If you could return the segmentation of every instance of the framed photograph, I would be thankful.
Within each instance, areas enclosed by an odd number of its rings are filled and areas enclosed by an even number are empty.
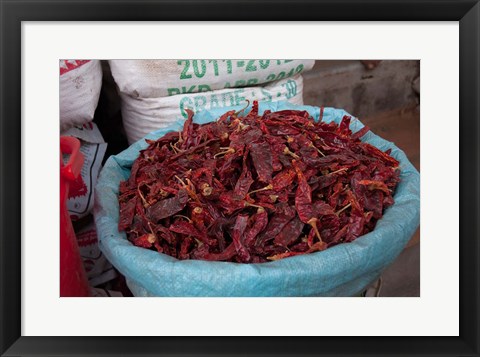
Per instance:
[[[2,356],[54,355],[315,355],[479,355],[478,265],[479,55],[480,6],[477,1],[451,1],[403,2],[389,1],[305,2],[235,1],[229,2],[107,1],[19,2],[0,0],[2,11],[1,48],[1,154],[0,211],[1,311],[0,352]],[[220,184],[196,181],[187,170],[160,189],[124,186],[119,193],[150,221],[136,226],[133,216],[119,236],[118,227],[126,204],[115,199],[120,178],[126,179],[142,145],[133,144],[144,137],[155,140],[166,132],[147,133],[185,120],[184,134],[162,150],[178,156],[188,149],[190,109],[197,115],[198,124],[212,121],[200,113],[220,113],[224,107],[234,109],[228,125],[240,123],[236,135],[248,126],[273,138],[267,115],[258,124],[255,118],[257,97],[262,112],[304,107],[306,113],[287,120],[301,121],[302,115],[340,123],[333,141],[297,133],[294,125],[278,136],[289,145],[274,169],[274,159],[262,157],[268,164],[266,168],[252,154],[229,166],[229,176],[241,178],[248,167],[251,171],[245,198],[249,214],[261,214],[269,207],[285,202],[284,217],[290,208],[297,210],[285,225],[292,233],[251,250],[235,231],[253,229],[255,220],[242,214],[225,226],[210,250],[193,206],[185,204],[164,216],[152,193],[182,204],[182,192],[194,201],[198,190],[230,187],[238,194],[235,181]],[[312,138],[310,161],[330,155],[346,134],[361,137],[368,131],[354,117],[350,134],[342,128],[349,114],[356,116],[391,147],[369,132],[365,140],[383,149],[372,153],[384,163],[372,164],[370,171],[378,173],[374,181],[343,176],[332,181],[332,189],[321,190],[314,173],[299,165],[307,136]],[[359,265],[355,281],[341,274],[346,259],[335,263],[336,255],[318,254],[316,260],[302,260],[304,255],[356,239],[353,228],[339,229],[337,222],[347,222],[354,228],[357,190],[349,196],[350,185],[366,185],[361,213],[363,235],[373,230],[395,187],[395,175],[379,182],[383,165],[395,167],[397,160],[411,168],[414,182],[402,175],[400,207],[389,211],[380,228],[393,242],[371,250],[367,238],[343,253]],[[96,177],[102,164],[104,173],[74,189],[101,193],[72,201],[68,209],[77,233],[82,231],[85,245],[81,261],[62,255],[63,223],[58,204],[66,199],[58,176],[59,146],[74,164],[76,141],[59,141],[59,121],[61,131],[89,143],[81,152],[90,166],[84,175]],[[408,293],[379,295],[381,281],[375,288],[380,298],[371,299],[365,290],[409,243],[417,249],[416,261],[404,261],[414,267],[419,281]],[[109,295],[108,281],[118,272],[126,278],[124,299],[94,299],[64,288],[61,278],[76,263],[91,267],[80,280]],[[95,275],[100,255],[88,245],[91,240],[84,216],[94,211],[102,253],[112,262]],[[275,171],[290,168],[295,177],[295,195],[264,186]],[[235,272],[220,265],[207,266],[197,259],[250,263],[274,262],[263,270],[253,264],[241,264]],[[218,275],[214,286],[192,287],[189,283],[195,274]],[[233,148],[210,144],[204,151],[219,163]],[[407,97],[412,106],[395,114],[396,123],[387,128],[384,118]],[[348,170],[344,161],[325,167],[318,175],[325,178]],[[84,94],[66,109],[62,99],[68,86]],[[302,179],[317,190],[303,207],[300,195]],[[137,250],[132,265],[125,266],[124,239]],[[66,121],[76,109],[84,115],[72,130]],[[295,275],[295,268],[313,263],[317,273]],[[323,212],[317,220],[300,212],[304,206]],[[338,198],[327,206],[313,203],[335,192]],[[106,103],[115,95],[122,100],[116,104],[120,120]],[[153,222],[168,229],[178,247],[163,236]],[[235,84],[217,73],[229,73],[239,70]],[[178,84],[168,73],[174,66],[183,82]],[[89,126],[96,109],[105,118]],[[229,209],[225,196],[216,201],[223,211]],[[381,196],[380,214],[369,204]],[[219,95],[234,88],[233,94],[220,103]],[[87,102],[90,96],[100,98],[98,107]],[[93,134],[97,124],[107,141]],[[104,73],[97,87],[94,72]],[[109,130],[122,121],[121,133]],[[421,252],[419,231],[412,237],[421,219]],[[81,67],[84,76],[69,75]],[[396,156],[397,144],[407,155]],[[111,197],[115,197],[114,211],[109,211]],[[110,79],[111,91],[101,90]],[[143,86],[130,86],[132,77]],[[262,281],[253,280],[252,268]],[[153,123],[148,114],[164,122]],[[358,146],[351,155],[367,149]],[[159,251],[166,259],[154,257]]]

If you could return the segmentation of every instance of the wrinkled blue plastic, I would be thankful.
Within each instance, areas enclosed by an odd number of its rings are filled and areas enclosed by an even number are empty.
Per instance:
[[[419,225],[420,198],[419,193],[419,173],[408,160],[405,154],[393,144],[369,132],[361,139],[383,150],[392,149],[391,155],[400,161],[401,179],[394,196],[395,204],[386,210],[384,216],[378,221],[375,230],[349,243],[338,245],[324,251],[261,264],[245,264],[191,260],[181,261],[166,255],[134,246],[127,240],[125,232],[119,233],[117,227],[119,215],[118,196],[119,181],[129,178],[131,165],[138,155],[139,151],[147,146],[144,140],[139,141],[121,153],[108,159],[100,174],[95,191],[95,220],[101,249],[111,263],[126,277],[128,285],[135,296],[219,296],[223,297],[242,296],[353,296],[364,290],[367,286],[380,276],[381,272],[399,255]],[[288,109],[306,110],[318,121],[321,108],[308,106],[296,106],[283,102],[272,103],[260,103],[260,113],[267,109],[274,111]],[[194,122],[205,123],[216,119],[227,110],[242,108],[234,107],[201,112],[195,115]],[[349,115],[345,111],[331,108],[324,108],[323,121],[339,123],[344,115]],[[182,129],[183,122],[169,128],[156,131],[145,137],[151,139],[159,138],[169,131]],[[363,127],[359,120],[352,118],[351,129],[355,132]]]

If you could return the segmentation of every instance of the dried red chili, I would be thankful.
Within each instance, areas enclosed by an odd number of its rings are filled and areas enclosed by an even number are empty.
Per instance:
[[[194,113],[187,110],[188,117],[182,131],[169,133],[157,140],[147,140],[148,146],[133,164],[129,179],[120,183],[119,191],[119,231],[126,231],[127,237],[134,245],[167,254],[179,259],[197,259],[227,261],[246,263],[259,263],[319,251],[344,242],[349,242],[372,230],[386,208],[394,204],[393,195],[399,179],[398,161],[390,156],[390,150],[385,152],[359,139],[368,132],[367,126],[355,133],[350,132],[351,117],[345,116],[339,124],[314,121],[306,111],[288,110],[258,114],[258,103],[254,102],[252,110],[241,118],[240,112],[228,111],[216,121],[201,125],[194,123]]]

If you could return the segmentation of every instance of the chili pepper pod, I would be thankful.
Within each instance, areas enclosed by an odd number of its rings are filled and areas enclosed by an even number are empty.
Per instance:
[[[206,197],[211,195],[213,192],[213,188],[208,182],[204,181],[199,181],[197,184],[197,189],[198,191],[201,195]]]
[[[194,225],[197,229],[201,231],[205,231],[206,230],[205,223],[205,211],[202,207],[198,206],[197,206],[192,210],[191,214],[191,218]]]
[[[256,214],[251,217],[250,228],[248,228],[245,237],[245,244],[248,248],[250,252],[254,250],[252,248],[256,238],[266,227],[268,223],[268,214],[264,208],[260,206],[257,210]]]
[[[311,189],[307,181],[296,160],[292,160],[292,165],[297,173],[298,181],[298,185],[297,190],[295,196],[295,206],[297,210],[298,215],[303,223],[311,225],[319,241],[323,241],[319,231],[318,226],[318,219],[313,209],[312,202]]]
[[[154,205],[149,207],[147,210],[147,214],[151,221],[155,223],[162,219],[176,214],[182,210],[186,205],[188,198],[188,193],[184,190],[179,190],[177,195],[171,198],[165,199],[158,202]]]
[[[233,231],[232,240],[235,246],[236,252],[237,257],[240,262],[248,262],[250,259],[250,254],[248,250],[245,245],[245,231],[247,227],[248,219],[248,215],[238,215],[236,219],[235,224]]]
[[[189,259],[191,247],[193,246],[194,240],[192,237],[188,236],[182,240],[182,241],[180,245],[180,250],[178,254],[178,258],[181,259],[186,260],[184,259]]]

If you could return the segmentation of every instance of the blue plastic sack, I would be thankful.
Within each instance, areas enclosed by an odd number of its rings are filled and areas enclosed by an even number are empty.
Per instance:
[[[361,139],[383,150],[392,149],[391,155],[400,161],[401,174],[394,198],[395,202],[378,222],[374,230],[350,243],[341,244],[323,251],[260,264],[247,264],[193,260],[178,260],[172,257],[132,245],[127,239],[125,232],[119,233],[117,227],[119,216],[118,193],[119,182],[129,177],[132,164],[141,150],[147,147],[145,140],[140,140],[121,153],[108,159],[100,174],[95,191],[95,206],[94,213],[100,247],[108,259],[126,278],[127,284],[135,296],[219,296],[223,297],[242,296],[352,296],[359,293],[380,276],[381,272],[399,255],[419,225],[419,173],[408,160],[405,154],[392,143],[369,132]],[[268,109],[272,111],[287,109],[307,110],[318,121],[321,108],[308,106],[296,106],[283,102],[271,103],[260,103],[260,113]],[[194,122],[203,123],[212,121],[228,110],[238,110],[242,107],[233,107],[195,113]],[[349,115],[345,111],[325,107],[322,121],[339,123],[344,115]],[[174,126],[151,133],[145,138],[156,139],[173,130],[178,131],[184,126],[182,122]],[[355,132],[364,126],[354,117],[349,127]]]

